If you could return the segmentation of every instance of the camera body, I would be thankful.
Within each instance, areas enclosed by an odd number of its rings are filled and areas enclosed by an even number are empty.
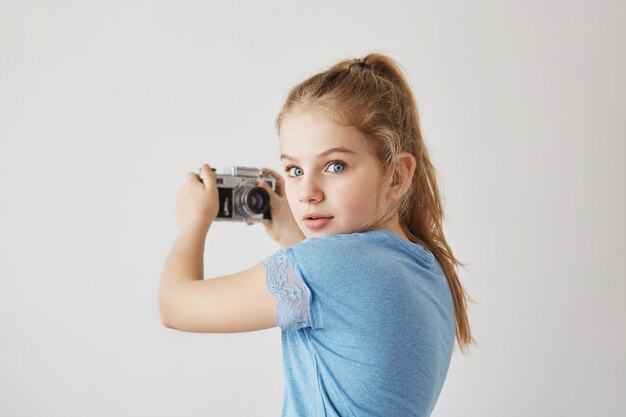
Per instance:
[[[240,167],[226,167],[223,174],[216,174],[216,179],[219,196],[219,211],[216,220],[224,221],[266,222],[271,220],[270,207],[270,196],[267,191],[258,185],[260,181],[264,181],[270,186],[272,190],[276,191],[276,179],[270,175],[263,173],[258,168]]]

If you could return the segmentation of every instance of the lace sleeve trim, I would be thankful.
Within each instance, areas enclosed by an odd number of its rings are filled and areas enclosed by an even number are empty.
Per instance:
[[[309,299],[310,291],[306,285],[293,269],[290,262],[285,253],[281,250],[274,255],[262,261],[262,263],[266,268],[266,285],[278,303],[276,318],[276,323],[283,331],[291,331],[310,326]]]

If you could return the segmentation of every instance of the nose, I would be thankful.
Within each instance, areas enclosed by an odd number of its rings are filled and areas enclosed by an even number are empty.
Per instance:
[[[318,179],[313,176],[304,176],[301,181],[299,185],[298,194],[298,201],[305,203],[316,203],[321,202],[324,198],[324,194],[321,187],[320,187]]]

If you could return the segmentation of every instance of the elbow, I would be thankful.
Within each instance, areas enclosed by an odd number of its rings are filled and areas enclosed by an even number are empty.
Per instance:
[[[174,317],[172,306],[170,301],[162,294],[160,294],[158,303],[160,319],[162,325],[167,328],[172,329],[178,329],[175,322]]]
[[[184,300],[186,300],[180,290],[175,290],[171,288],[162,288],[159,293],[158,302],[158,306],[161,324],[165,327],[170,329],[182,331],[192,331],[190,325],[190,313],[188,305]]]
[[[176,329],[176,327],[174,323],[169,316],[168,316],[161,311],[160,313],[160,317],[161,323],[164,327],[171,329]]]

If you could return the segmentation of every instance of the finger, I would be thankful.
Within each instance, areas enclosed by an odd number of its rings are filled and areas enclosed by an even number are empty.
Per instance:
[[[266,174],[270,174],[272,176],[278,181],[284,182],[284,181],[281,175],[276,171],[270,168],[266,167],[261,167],[260,169],[262,173]]]
[[[274,198],[280,198],[281,196],[274,190],[272,188],[269,184],[264,181],[259,181],[258,186],[262,188],[268,192],[270,194],[271,200],[274,200]]]
[[[189,183],[195,183],[199,182],[198,176],[199,175],[193,172],[188,172],[186,176],[186,182]]]
[[[270,174],[276,181],[276,190],[275,190],[278,195],[283,196],[285,190],[283,177],[277,172],[271,169],[266,167],[262,167],[260,171],[266,174]]]
[[[205,188],[205,189],[209,189],[211,187],[215,180],[215,175],[210,166],[206,163],[205,163],[201,166],[200,171],[200,175],[204,184]]]

